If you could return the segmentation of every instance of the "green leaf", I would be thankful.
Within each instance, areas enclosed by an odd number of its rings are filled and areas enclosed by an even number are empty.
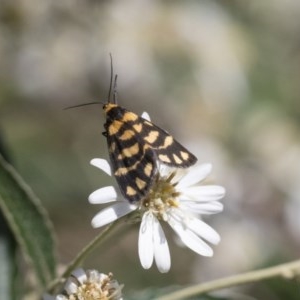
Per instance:
[[[20,281],[17,280],[18,269],[16,264],[17,246],[15,239],[5,220],[0,209],[0,300],[12,300],[17,299],[16,286],[18,291],[20,291]]]
[[[29,186],[23,180],[17,172],[0,155],[0,207],[13,233],[21,248],[24,255],[28,260],[36,276],[40,288],[45,288],[48,283],[55,277],[55,272],[56,262],[54,252],[54,241],[52,233],[52,227],[47,215],[38,198],[33,193]]]
[[[11,254],[10,254],[8,242],[0,236],[0,299],[7,300],[7,299],[11,299],[10,294],[10,288],[12,285],[12,275],[11,277],[13,265],[12,256]]]

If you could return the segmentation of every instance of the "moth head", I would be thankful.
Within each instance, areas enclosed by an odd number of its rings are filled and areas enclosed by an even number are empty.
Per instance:
[[[112,108],[119,106],[117,104],[111,103],[107,103],[103,105],[103,109],[106,115]]]
[[[112,121],[117,120],[122,120],[125,113],[126,113],[126,109],[123,108],[116,104],[108,103],[103,106],[104,112],[106,116],[106,118],[112,120]]]

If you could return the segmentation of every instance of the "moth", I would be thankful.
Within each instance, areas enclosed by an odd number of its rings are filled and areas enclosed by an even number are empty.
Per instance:
[[[104,103],[103,108],[106,118],[104,126],[105,131],[103,133],[107,140],[109,155],[113,172],[122,194],[131,203],[139,201],[145,197],[151,187],[157,172],[157,161],[166,165],[179,168],[186,168],[196,163],[197,158],[176,140],[166,131],[151,122],[124,108],[118,105],[115,96],[105,104]]]
[[[109,155],[113,173],[123,196],[131,203],[137,202],[143,199],[149,191],[157,174],[158,162],[170,166],[180,168],[186,168],[196,163],[197,158],[183,146],[171,136],[168,132],[140,116],[118,105],[116,98],[116,90],[117,74],[114,80],[114,93],[112,98],[111,95],[113,76],[112,56],[110,54],[111,62],[111,77],[107,103],[102,103],[106,119],[104,126],[105,131],[103,133],[107,140]],[[99,102],[93,102],[72,106],[66,109],[93,104],[99,104]]]

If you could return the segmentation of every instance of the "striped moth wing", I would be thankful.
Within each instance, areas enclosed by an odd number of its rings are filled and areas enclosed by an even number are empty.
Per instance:
[[[131,203],[139,201],[145,197],[151,187],[157,172],[157,161],[167,165],[179,168],[186,168],[194,164],[198,159],[178,142],[167,132],[149,121],[129,111],[114,103],[108,103],[103,106],[106,117],[106,122],[104,125],[105,130],[104,134],[107,139],[109,154],[115,178],[124,197]]]

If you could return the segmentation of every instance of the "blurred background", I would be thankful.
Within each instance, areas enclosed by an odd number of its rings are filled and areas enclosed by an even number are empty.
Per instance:
[[[119,281],[125,284],[124,295],[135,295],[147,288],[192,284],[289,261],[299,257],[300,249],[300,135],[300,2],[296,0],[234,1],[146,1],[14,0],[0,0],[0,135],[8,155],[17,169],[39,197],[48,210],[57,235],[57,254],[62,266],[70,261],[99,231],[91,227],[90,220],[102,207],[88,204],[88,195],[98,188],[115,182],[88,163],[94,157],[108,158],[106,140],[101,134],[105,120],[101,105],[68,110],[62,110],[69,106],[92,101],[105,101],[109,89],[110,67],[109,52],[113,55],[114,70],[118,75],[118,103],[137,114],[148,111],[154,123],[170,132],[203,162],[211,162],[214,168],[211,180],[226,187],[227,193],[224,203],[224,212],[206,219],[221,235],[222,241],[215,249],[214,258],[203,258],[186,249],[176,246],[172,239],[173,234],[165,227],[170,245],[172,261],[171,273],[162,276],[155,267],[145,272],[139,264],[137,249],[138,227],[132,226],[126,231],[107,240],[103,247],[92,254],[85,267],[96,268],[105,273],[112,272]],[[300,286],[296,281],[271,280],[213,294],[222,299],[257,299],[272,300],[300,298]]]

